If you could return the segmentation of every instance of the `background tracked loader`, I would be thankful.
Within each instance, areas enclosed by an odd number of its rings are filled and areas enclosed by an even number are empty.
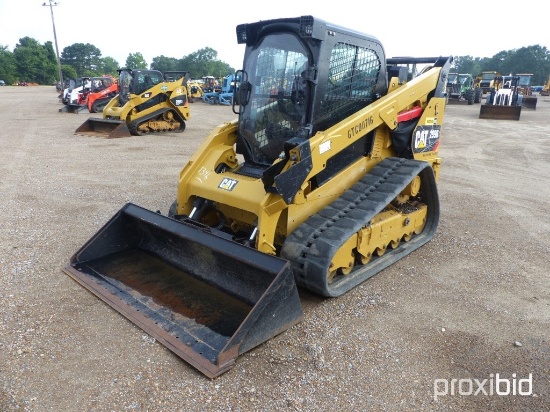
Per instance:
[[[110,76],[91,78],[91,87],[85,97],[85,102],[89,113],[101,113],[105,107],[118,93],[118,80]]]
[[[550,76],[549,76],[546,82],[543,86],[540,92],[540,95],[543,96],[549,96],[550,94]]]
[[[76,135],[88,135],[107,138],[127,137],[132,135],[139,136],[150,133],[163,132],[181,132],[185,130],[186,122],[190,117],[189,103],[187,95],[187,71],[161,73],[155,70],[143,70],[119,69],[118,93],[103,109],[103,118],[90,118],[75,130]]]
[[[197,80],[187,81],[187,83],[188,99],[190,103],[194,103],[196,98],[197,99],[202,99],[204,92],[201,85]]]
[[[238,356],[296,324],[303,316],[297,286],[326,297],[338,297],[431,240],[439,222],[438,180],[441,163],[438,153],[446,102],[446,84],[452,57],[426,58],[385,58],[384,49],[377,39],[309,16],[261,21],[237,26],[237,41],[246,45],[242,70],[236,73],[242,81],[231,106],[239,118],[214,129],[182,169],[175,199],[165,216],[128,202],[70,259],[66,273],[211,379],[232,368]],[[426,66],[417,76],[416,65]]]

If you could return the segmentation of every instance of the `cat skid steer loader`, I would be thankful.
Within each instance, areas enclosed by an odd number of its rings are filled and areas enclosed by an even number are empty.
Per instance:
[[[75,135],[88,135],[106,138],[113,138],[145,135],[149,133],[164,132],[183,132],[190,115],[187,93],[187,71],[162,73],[155,70],[141,70],[119,69],[119,75],[118,94],[103,108],[103,118],[90,118],[75,130]]]
[[[446,104],[446,85],[452,57],[386,59],[382,44],[374,37],[336,26],[308,15],[237,25],[237,42],[246,45],[242,70],[235,74],[242,79],[231,106],[239,118],[215,128],[181,170],[175,201],[165,215],[127,203],[72,257],[64,272],[211,379],[231,369],[238,356],[295,325],[303,316],[298,287],[326,297],[338,297],[433,239],[439,220],[438,180],[441,162],[438,152]],[[427,66],[415,76],[417,64]]]

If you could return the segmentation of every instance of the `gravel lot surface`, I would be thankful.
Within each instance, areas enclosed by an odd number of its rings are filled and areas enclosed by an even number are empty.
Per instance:
[[[213,381],[205,377],[63,273],[71,255],[128,201],[165,214],[174,199],[179,171],[210,130],[235,117],[229,107],[194,103],[185,133],[109,140],[72,134],[91,114],[58,113],[60,106],[54,87],[1,87],[0,92],[0,194],[0,411],[329,411],[550,411],[550,215],[550,97],[539,97],[536,111],[523,109],[520,121],[479,119],[479,105],[448,105],[441,148],[443,163],[439,187],[442,213],[436,239],[340,298],[326,300],[300,290],[305,317],[298,325],[238,358],[236,367]]]

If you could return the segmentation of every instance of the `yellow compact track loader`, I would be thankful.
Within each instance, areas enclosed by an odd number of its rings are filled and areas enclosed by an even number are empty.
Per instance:
[[[138,136],[159,132],[183,132],[190,114],[187,90],[187,72],[163,72],[152,70],[142,70],[120,69],[119,74],[118,94],[103,108],[103,118],[90,118],[75,130],[76,135],[88,135],[106,138],[128,137],[133,135]]]
[[[202,99],[203,94],[204,96],[204,92],[201,85],[197,80],[187,82],[188,99],[190,103],[194,103],[196,99]]]
[[[382,44],[374,37],[343,28],[307,15],[237,25],[237,42],[246,45],[242,70],[235,74],[242,80],[231,105],[239,119],[216,127],[182,168],[174,202],[165,215],[127,203],[70,259],[66,273],[211,379],[232,368],[238,356],[299,322],[303,316],[298,287],[326,297],[338,297],[433,239],[439,220],[438,180],[441,166],[439,147],[446,104],[447,77],[453,57],[386,58]]]
[[[546,82],[543,86],[541,92],[540,90],[540,95],[543,96],[549,96],[550,94],[550,76],[549,76],[547,81]]]
[[[484,71],[476,77],[476,83],[479,88],[481,88],[483,94],[490,93],[495,86],[494,83],[494,79],[502,75],[496,71]]]

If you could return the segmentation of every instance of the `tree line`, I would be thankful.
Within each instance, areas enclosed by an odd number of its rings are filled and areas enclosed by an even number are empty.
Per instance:
[[[193,78],[199,78],[209,75],[220,77],[236,72],[234,68],[218,59],[216,50],[207,47],[180,58],[161,56],[154,57],[152,62],[148,64],[140,52],[129,53],[124,65],[120,65],[113,57],[102,57],[101,52],[96,46],[90,44],[76,43],[64,48],[60,56],[61,68],[63,78],[90,77],[108,75],[118,77],[117,70],[121,68],[142,69],[148,68],[161,71],[189,71]],[[12,53],[8,50],[7,46],[0,45],[0,78],[8,84],[16,84],[20,82],[35,83],[42,85],[52,85],[59,81],[59,73],[56,55],[51,41],[41,44],[35,39],[28,37],[20,38]]]
[[[194,79],[209,75],[220,77],[235,72],[235,68],[219,60],[214,49],[207,47],[180,58],[156,56],[149,65],[139,52],[130,53],[122,66],[113,57],[102,57],[101,52],[96,46],[90,44],[76,43],[64,48],[60,57],[63,78],[88,77],[107,75],[118,77],[118,69],[123,67],[135,69],[152,69],[162,71],[176,71],[187,70]],[[51,41],[42,44],[30,37],[20,38],[12,53],[6,46],[0,45],[0,78],[8,84],[14,84],[18,82],[36,83],[42,85],[52,85],[59,79],[56,55]],[[475,77],[483,71],[496,71],[505,74],[532,73],[531,85],[543,85],[550,75],[550,51],[545,47],[534,45],[511,50],[502,51],[491,57],[454,56],[452,71],[460,73],[469,73]]]
[[[453,71],[458,73],[471,74],[475,77],[483,71],[496,71],[504,75],[513,74],[528,73],[533,74],[530,85],[543,85],[548,79],[550,75],[550,52],[546,47],[542,47],[538,45],[534,45],[506,51],[501,51],[492,57],[478,58],[474,58],[470,56],[458,56],[454,58],[454,66]]]

